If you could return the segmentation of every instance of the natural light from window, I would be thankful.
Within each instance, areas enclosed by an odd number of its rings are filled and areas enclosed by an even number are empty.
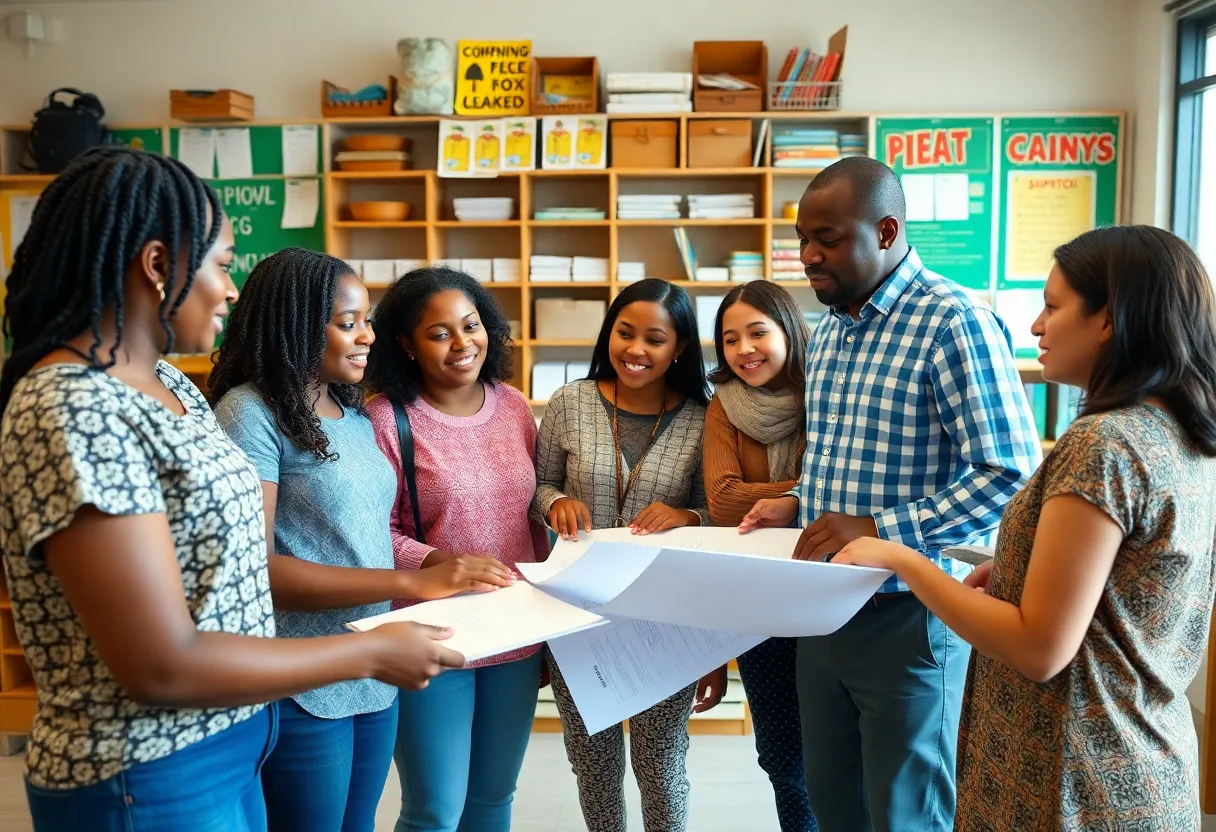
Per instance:
[[[1200,129],[1199,175],[1196,232],[1196,248],[1209,272],[1216,275],[1216,87],[1203,93],[1201,106],[1202,122]],[[1206,74],[1216,71],[1216,26],[1208,30],[1204,65]]]

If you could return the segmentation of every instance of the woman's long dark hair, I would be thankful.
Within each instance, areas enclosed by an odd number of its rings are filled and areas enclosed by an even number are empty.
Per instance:
[[[467,274],[443,267],[428,267],[409,272],[394,283],[376,307],[373,316],[373,326],[376,337],[370,351],[364,384],[369,391],[385,395],[389,400],[399,404],[413,403],[421,392],[423,380],[417,361],[409,360],[400,342],[402,336],[413,338],[428,302],[437,293],[447,290],[460,290],[475,307],[488,337],[487,353],[479,376],[480,380],[487,383],[508,382],[512,376],[511,362],[514,347],[508,319],[495,299],[477,280]]]
[[[609,356],[609,342],[620,311],[629,304],[641,301],[653,302],[662,306],[672,321],[678,339],[686,344],[681,360],[673,361],[665,375],[667,386],[701,405],[708,405],[709,394],[694,308],[688,294],[680,287],[660,279],[649,278],[629,285],[618,295],[609,308],[593,352],[588,379],[613,379],[617,377]]]
[[[231,313],[222,350],[208,380],[211,402],[218,403],[232,388],[250,381],[273,414],[277,428],[300,450],[311,452],[320,461],[337,458],[329,452],[328,441],[314,408],[313,389],[319,380],[327,342],[326,329],[331,317],[339,279],[355,273],[348,264],[332,256],[297,248],[287,248],[260,261],[250,274]],[[362,408],[363,391],[360,385],[329,384],[330,394],[346,408]]]
[[[1054,251],[1055,264],[1071,288],[1080,295],[1091,315],[1105,309],[1111,322],[1112,336],[1100,353],[1085,392],[1083,415],[1099,413],[1137,404],[1153,396],[1164,402],[1190,439],[1205,456],[1216,456],[1216,313],[1212,284],[1199,258],[1185,241],[1159,228],[1141,225],[1109,227],[1087,232]]]
[[[726,295],[718,309],[715,320],[714,338],[717,366],[708,376],[710,382],[720,384],[738,378],[726,359],[724,349],[723,322],[726,311],[736,303],[746,303],[773,321],[782,331],[786,342],[787,354],[784,370],[786,378],[799,389],[806,389],[806,356],[810,330],[793,296],[784,288],[768,281],[755,280],[734,288]]]
[[[0,414],[7,405],[14,386],[40,359],[88,330],[94,338],[86,357],[94,367],[111,368],[124,337],[124,286],[128,271],[147,242],[159,240],[167,247],[167,262],[175,265],[184,254],[184,269],[170,268],[164,287],[166,301],[160,306],[160,322],[165,338],[165,352],[172,352],[174,338],[170,322],[190,291],[194,276],[219,235],[224,215],[216,193],[183,164],[166,156],[106,145],[83,153],[47,186],[36,204],[27,233],[16,250],[8,279],[3,324],[4,334],[12,338],[11,353],[0,375]],[[103,314],[113,309],[117,336],[107,356],[99,356]]]

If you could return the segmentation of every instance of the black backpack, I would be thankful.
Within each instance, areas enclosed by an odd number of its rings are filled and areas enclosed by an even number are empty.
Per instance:
[[[35,114],[29,140],[29,151],[37,171],[46,174],[58,174],[75,158],[86,150],[108,143],[108,131],[102,123],[105,113],[104,108],[97,96],[72,88],[60,88],[50,94],[44,107]],[[68,104],[59,99],[60,93],[75,96]]]

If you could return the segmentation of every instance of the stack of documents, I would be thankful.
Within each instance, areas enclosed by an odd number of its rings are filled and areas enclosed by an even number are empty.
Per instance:
[[[692,73],[609,73],[606,80],[608,96],[607,113],[663,113],[692,112]]]
[[[573,258],[563,256],[533,255],[530,260],[530,267],[529,282],[572,282]]]
[[[473,277],[481,283],[492,283],[493,268],[491,259],[462,259],[462,270],[467,274]]]
[[[730,271],[728,267],[719,267],[697,266],[695,273],[695,280],[705,282],[726,282],[730,280]]]
[[[645,273],[646,269],[644,262],[618,262],[617,269],[617,281],[621,283],[629,283],[641,281],[646,277]]]
[[[617,210],[617,219],[628,220],[677,219],[681,217],[680,208],[682,197],[678,195],[625,194],[618,197]]]
[[[493,258],[492,263],[492,281],[498,283],[517,283],[521,281],[521,261],[517,258]]]
[[[689,217],[693,219],[748,219],[755,218],[754,195],[749,193],[741,194],[715,194],[703,195],[693,194],[688,196]]]
[[[392,621],[413,621],[454,628],[447,645],[472,661],[547,641],[590,733],[596,733],[656,704],[769,637],[822,635],[835,632],[853,616],[891,573],[887,570],[790,560],[800,529],[762,529],[741,536],[735,528],[691,527],[645,536],[633,536],[628,529],[606,529],[580,533],[578,541],[559,541],[546,563],[517,565],[526,580],[506,589],[424,603],[352,623],[350,628],[364,631]]]
[[[572,278],[574,282],[597,283],[605,283],[609,281],[610,274],[609,269],[609,260],[605,258],[582,257],[577,256],[572,259]]]
[[[583,222],[604,220],[606,215],[605,211],[597,209],[584,207],[555,207],[546,209],[538,210],[534,213],[534,219],[540,221],[578,221]]]

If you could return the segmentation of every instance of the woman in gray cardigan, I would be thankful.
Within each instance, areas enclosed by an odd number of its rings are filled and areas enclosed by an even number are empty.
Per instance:
[[[588,379],[568,384],[551,397],[540,426],[534,515],[563,537],[576,537],[580,529],[629,526],[637,535],[709,522],[702,470],[702,439],[708,393],[693,307],[685,290],[661,280],[649,279],[630,285],[615,299],[600,330]],[[726,682],[724,669],[630,719],[632,767],[640,789],[645,832],[683,832],[687,826],[689,786],[684,766],[688,745],[687,723],[696,697],[698,711],[708,710],[719,702]],[[568,757],[577,778],[583,815],[589,832],[625,832],[623,728],[618,725],[589,737],[557,665],[550,660],[552,686],[562,721]]]

